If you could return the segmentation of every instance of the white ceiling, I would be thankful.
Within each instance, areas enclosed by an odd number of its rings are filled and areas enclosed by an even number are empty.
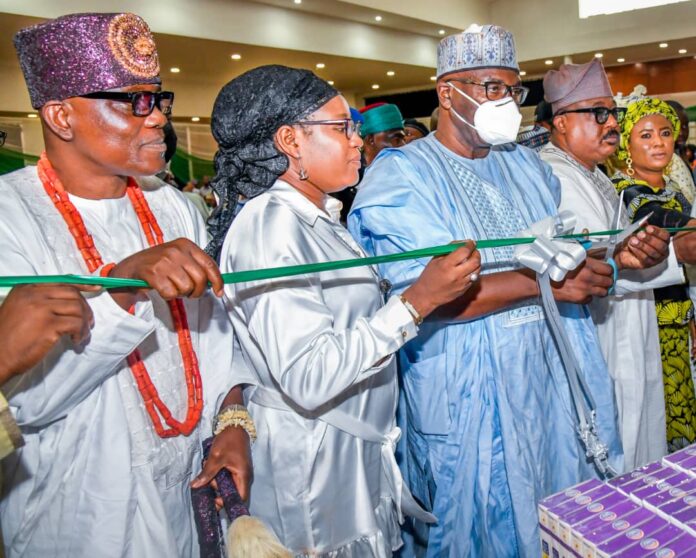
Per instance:
[[[440,28],[449,33],[462,29],[474,20],[481,24],[491,20],[514,31],[521,66],[528,78],[539,76],[570,56],[574,62],[585,62],[601,50],[605,66],[617,65],[620,56],[628,63],[696,55],[696,0],[663,7],[579,20],[577,0],[305,0],[299,5],[290,0],[83,0],[0,0],[0,25],[0,111],[30,111],[27,96],[10,39],[16,30],[44,18],[80,11],[133,11],[143,16],[156,33],[165,86],[177,89],[177,107],[184,114],[206,116],[220,87],[239,73],[261,64],[276,63],[308,68],[331,80],[357,105],[361,96],[373,94],[372,84],[379,84],[381,92],[431,88]],[[235,63],[228,56],[237,51],[243,59]],[[173,65],[182,69],[178,75],[168,72]],[[668,49],[660,49],[658,42],[669,41]],[[318,62],[326,64],[325,69],[315,69]],[[545,64],[546,59],[554,60],[550,67]],[[677,53],[683,47],[687,54]]]

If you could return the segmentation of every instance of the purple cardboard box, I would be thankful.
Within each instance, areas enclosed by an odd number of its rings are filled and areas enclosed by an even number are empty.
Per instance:
[[[612,498],[620,494],[616,489],[608,485],[604,485],[587,494],[587,496],[592,498],[592,501],[583,507],[573,510],[568,513],[558,517],[558,527],[559,537],[562,542],[567,545],[571,545],[572,539],[571,534],[574,526],[581,523],[605,510],[607,506],[613,504],[617,501]]]
[[[672,517],[678,512],[688,507],[693,507],[696,502],[696,492],[690,492],[685,496],[671,500],[658,507],[658,511],[662,514]]]
[[[680,467],[686,472],[693,477],[696,477],[696,456],[689,459],[680,463]]]
[[[630,482],[624,484],[619,487],[621,491],[629,495],[630,495],[646,487],[655,485],[661,481],[672,476],[679,471],[669,467],[660,467],[660,468],[642,476]]]
[[[665,466],[660,462],[654,462],[612,479],[608,481],[608,484],[616,487],[620,487],[659,469]]]
[[[672,514],[672,520],[683,525],[693,523],[696,519],[696,496],[690,495],[684,498],[684,501],[688,501],[686,506],[680,510]]]
[[[547,510],[549,518],[549,523],[548,527],[556,538],[560,538],[560,526],[563,518],[586,506],[600,498],[604,497],[613,491],[613,488],[600,482],[600,485],[571,499],[565,501]]]
[[[680,528],[674,525],[669,524],[655,533],[647,535],[635,545],[635,556],[654,556],[657,551],[668,548],[671,543],[683,535],[684,533]]]
[[[555,556],[559,556],[559,551],[562,547],[560,541],[554,537],[551,531],[540,525],[540,534],[541,542],[542,558],[552,558]]]
[[[603,484],[598,479],[591,479],[575,486],[549,496],[540,501],[538,505],[539,517],[540,524],[544,527],[549,527],[550,518],[548,514],[549,510],[556,507],[565,501],[575,498],[584,492],[598,487]]]
[[[661,492],[670,490],[683,483],[687,482],[690,478],[686,473],[667,468],[666,471],[671,471],[671,474],[659,480],[655,483],[647,486],[642,487],[632,492],[632,495],[638,500],[643,501],[651,496]]]
[[[692,457],[696,456],[696,444],[695,444],[688,447],[673,453],[662,458],[662,462],[666,465],[670,466],[677,465],[686,460]]]
[[[590,479],[574,486],[546,497],[540,501],[539,505],[547,508],[555,506],[566,500],[573,498],[589,490],[591,490],[603,484],[602,482],[596,479]]]
[[[635,526],[625,530],[618,536],[598,545],[596,552],[597,558],[630,557],[636,557],[641,555],[644,551],[639,547],[641,542],[658,534],[658,532],[670,526],[668,522],[658,516],[654,516],[649,519]]]
[[[616,493],[605,498],[601,501],[605,509],[598,514],[593,516],[582,522],[573,526],[571,541],[571,546],[575,552],[580,553],[586,536],[589,534],[597,531],[619,518],[640,509],[640,506],[631,501],[628,497],[616,490]]]
[[[647,493],[648,489],[646,487],[646,493],[642,494],[636,493],[635,495],[643,500],[645,505],[651,506],[656,508],[665,503],[671,500],[684,497],[691,491],[696,489],[696,479],[693,479],[683,472],[677,472],[674,476],[659,483],[655,486],[661,490],[653,493]]]
[[[696,538],[688,534],[684,533],[666,545],[656,550],[647,552],[649,553],[640,556],[642,558],[685,558],[689,557],[693,558],[696,554]]]
[[[582,540],[580,555],[585,558],[593,558],[595,555],[595,550],[604,543],[616,537],[625,531],[635,527],[656,516],[647,509],[641,507],[630,501],[627,501],[614,507],[606,512],[608,514],[616,514],[616,519],[610,522],[603,522],[603,524],[594,530],[587,532]],[[602,514],[598,517],[601,518]]]

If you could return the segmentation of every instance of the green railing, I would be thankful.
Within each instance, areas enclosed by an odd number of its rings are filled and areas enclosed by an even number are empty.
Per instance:
[[[203,176],[208,176],[212,178],[215,174],[213,161],[203,159],[187,153],[181,149],[177,149],[171,161],[170,169],[177,179],[185,183],[192,179],[199,179]]]
[[[213,161],[208,160],[191,155],[178,148],[171,162],[171,171],[179,180],[185,183],[192,179],[199,179],[205,176],[213,177],[215,173]],[[0,149],[0,174],[5,174],[24,167],[28,165],[34,165],[38,160],[38,156],[23,153],[2,147]]]
[[[38,157],[32,155],[26,154],[2,147],[0,147],[0,174],[4,174],[16,170],[20,169],[28,165],[36,164]]]

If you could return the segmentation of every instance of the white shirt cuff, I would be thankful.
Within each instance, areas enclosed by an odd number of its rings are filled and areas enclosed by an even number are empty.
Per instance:
[[[394,345],[393,351],[397,350],[417,335],[418,329],[411,314],[398,296],[392,296],[387,302],[372,318],[369,324],[383,334],[392,338]]]

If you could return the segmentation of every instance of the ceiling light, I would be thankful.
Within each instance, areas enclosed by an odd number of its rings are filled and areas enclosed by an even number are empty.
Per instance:
[[[440,29],[438,32],[439,35],[445,35],[446,31],[444,29]]]
[[[525,71],[520,71],[519,74],[521,76],[526,76],[527,72]]]
[[[234,53],[236,54],[232,54],[231,57],[232,60],[240,60],[242,58],[241,54],[240,54]]]
[[[668,43],[660,43],[659,46],[661,48],[667,48],[669,46]]]
[[[180,73],[180,71],[181,71],[179,67],[172,67],[171,69],[170,67],[170,72],[173,73]]]
[[[435,76],[431,76],[430,79],[432,81],[436,81],[437,77]]]
[[[387,71],[386,75],[390,77],[391,77],[395,76],[395,72],[393,71]]]
[[[191,121],[194,122],[198,122],[200,121],[200,117],[194,116],[195,117],[191,117]]]
[[[380,89],[379,88],[380,86],[378,84],[374,84],[370,87],[374,90]]]
[[[334,85],[334,81],[333,80],[329,80],[328,83],[328,84],[333,86]]]
[[[30,113],[26,115],[28,116],[26,117],[31,118],[38,118],[38,115],[35,113]]]
[[[553,60],[549,59],[547,60],[545,60],[545,65],[553,65]]]
[[[302,3],[302,0],[294,0],[294,4],[297,4],[298,5]]]
[[[617,62],[620,63],[621,63],[625,62],[625,58],[621,57],[622,58],[617,58]]]
[[[681,48],[683,49],[679,49],[678,53],[681,54],[685,54],[687,53],[687,49],[685,49]]]
[[[376,15],[374,19],[378,22],[382,21],[382,16],[380,15]]]
[[[590,16],[611,14],[625,12],[631,10],[641,9],[677,3],[685,0],[613,0],[608,2],[605,0],[579,0],[578,5],[580,18],[586,18]]]
[[[601,53],[597,52],[599,53],[595,53],[594,57],[598,59],[603,57],[603,53]]]
[[[325,64],[323,63],[317,63],[316,66],[317,69],[321,69],[325,68]]]

